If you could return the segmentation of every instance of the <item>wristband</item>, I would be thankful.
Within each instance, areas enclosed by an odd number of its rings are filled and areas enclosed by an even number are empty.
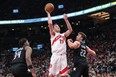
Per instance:
[[[33,67],[34,66],[30,65],[29,64],[28,69],[32,69]]]

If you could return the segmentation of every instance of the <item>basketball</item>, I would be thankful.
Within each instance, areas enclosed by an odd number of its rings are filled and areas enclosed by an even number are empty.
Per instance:
[[[46,11],[50,13],[54,10],[54,5],[52,3],[48,3],[45,5],[45,9],[44,7],[45,11]]]

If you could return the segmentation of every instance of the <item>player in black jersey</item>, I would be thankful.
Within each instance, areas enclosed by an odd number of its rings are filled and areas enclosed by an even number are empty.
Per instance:
[[[82,32],[79,32],[77,36],[76,37],[76,41],[72,42],[74,41],[72,39],[68,39],[67,42],[68,42],[68,46],[72,49],[74,49],[73,56],[73,60],[74,66],[72,74],[71,72],[71,77],[81,77],[81,76],[85,77],[89,77],[88,70],[88,64],[86,58],[87,52],[94,56],[96,56],[96,53],[87,46],[86,45],[83,41],[86,39],[86,35]]]
[[[14,58],[12,62],[11,70],[13,75],[15,76],[13,77],[37,77],[35,73],[35,71],[32,65],[31,56],[32,52],[32,48],[31,48],[29,43],[27,39],[24,38],[20,40],[19,43],[20,48],[15,52],[15,54]],[[30,72],[28,72],[29,69]]]

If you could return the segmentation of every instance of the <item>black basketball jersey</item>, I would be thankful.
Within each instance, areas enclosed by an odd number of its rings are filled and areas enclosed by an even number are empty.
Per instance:
[[[19,48],[15,53],[14,59],[13,59],[12,63],[22,63],[26,64],[25,56],[26,52],[25,48]]]
[[[86,58],[87,53],[86,48],[86,47],[85,43],[80,42],[82,43],[81,44],[79,48],[75,49],[74,48],[73,57],[73,62],[75,63],[79,62],[83,62],[87,63]]]

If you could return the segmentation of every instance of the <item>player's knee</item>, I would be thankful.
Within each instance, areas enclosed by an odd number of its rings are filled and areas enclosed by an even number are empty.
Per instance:
[[[52,75],[52,74],[48,76],[50,77],[55,77]]]

